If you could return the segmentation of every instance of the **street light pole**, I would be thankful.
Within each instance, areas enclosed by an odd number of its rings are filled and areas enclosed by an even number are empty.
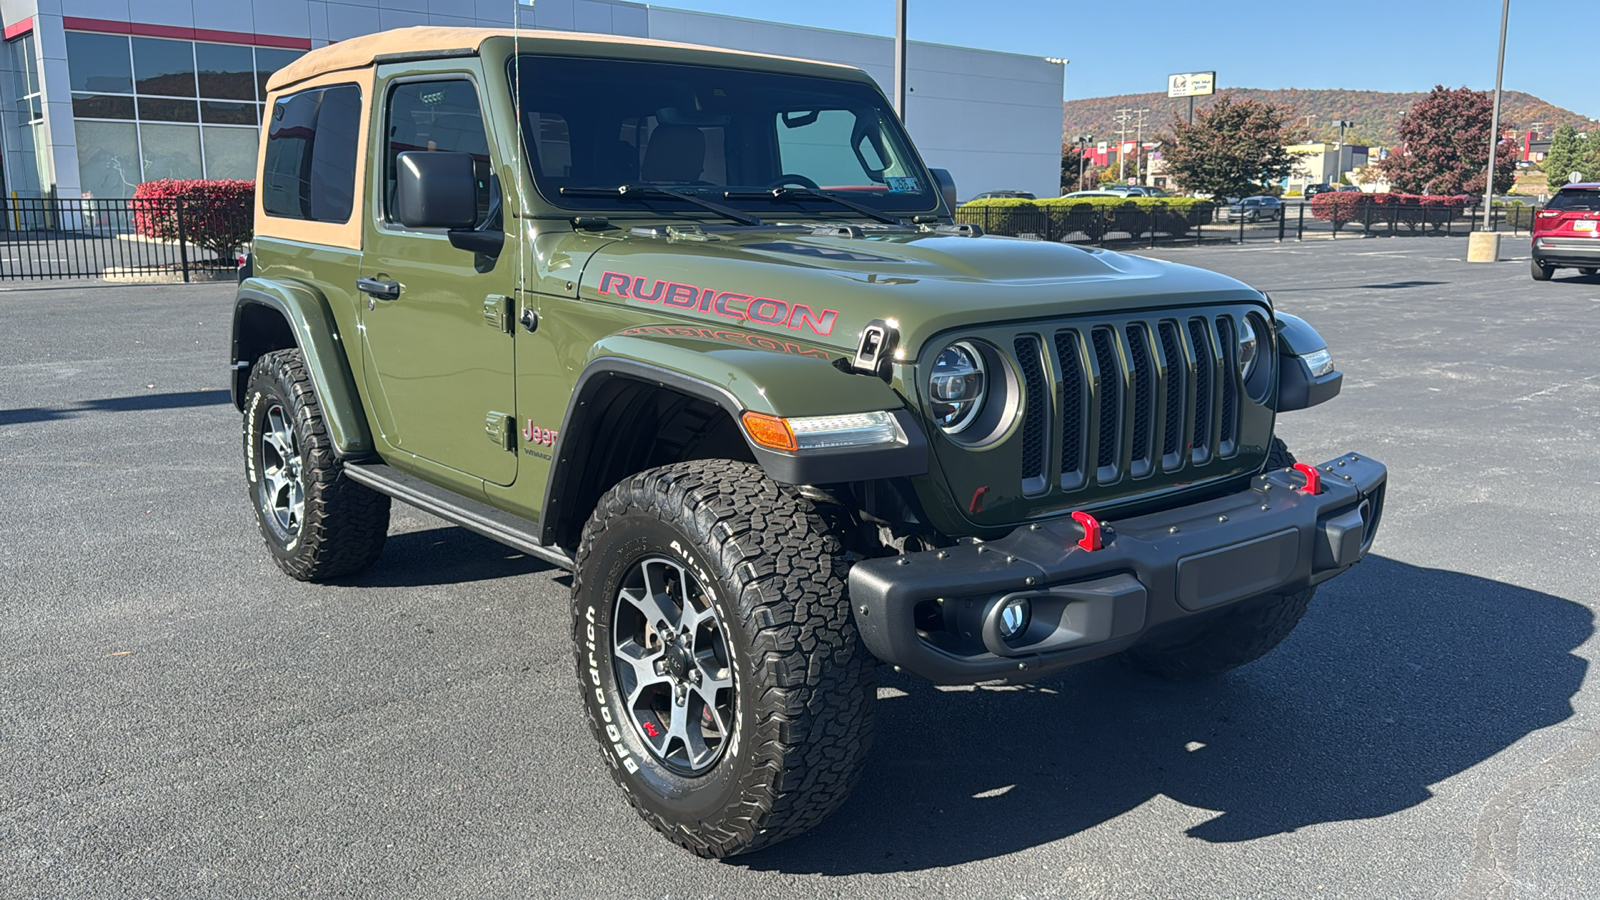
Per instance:
[[[1509,0],[1503,0],[1496,82],[1494,95],[1490,141],[1490,149],[1486,182],[1482,230],[1489,231],[1493,194],[1497,147],[1500,140],[1499,127],[1505,51],[1509,10]]]
[[[895,64],[895,109],[904,124],[907,114],[906,106],[907,88],[907,56],[906,23],[907,0],[897,0],[896,9]]]

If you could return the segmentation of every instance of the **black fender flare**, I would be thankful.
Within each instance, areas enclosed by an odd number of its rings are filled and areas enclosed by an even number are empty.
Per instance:
[[[326,300],[316,292],[299,285],[250,278],[241,283],[236,295],[232,325],[230,390],[235,407],[242,410],[250,369],[264,350],[280,349],[282,334],[262,335],[253,310],[267,310],[276,315],[293,343],[301,352],[319,400],[335,450],[341,458],[357,458],[371,455],[376,449],[337,323]]]
[[[584,467],[589,464],[595,433],[595,398],[613,379],[625,379],[681,393],[717,406],[738,423],[745,408],[731,391],[719,385],[667,368],[625,357],[603,356],[592,360],[579,375],[564,415],[543,502],[541,518],[541,542],[549,546],[559,543],[564,513],[569,520],[582,492]],[[800,485],[869,481],[928,473],[928,443],[911,412],[903,408],[890,410],[906,439],[892,446],[867,448],[831,448],[791,454],[754,445],[740,427],[750,451],[767,476],[780,483]]]

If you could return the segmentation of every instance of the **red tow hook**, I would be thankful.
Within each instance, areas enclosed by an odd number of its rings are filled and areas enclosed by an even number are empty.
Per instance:
[[[1084,530],[1084,537],[1078,541],[1077,545],[1090,552],[1102,550],[1103,546],[1101,525],[1093,516],[1086,512],[1080,511],[1071,512],[1071,518],[1080,524]]]
[[[1303,463],[1295,463],[1292,468],[1305,476],[1306,482],[1300,490],[1306,493],[1314,495],[1320,493],[1320,475],[1316,467]]]

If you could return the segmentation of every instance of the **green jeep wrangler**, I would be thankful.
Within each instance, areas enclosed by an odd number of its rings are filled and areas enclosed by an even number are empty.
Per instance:
[[[1294,628],[1318,585],[1366,554],[1381,516],[1387,470],[1361,454],[1298,465],[1274,435],[1275,415],[1330,400],[1342,382],[1318,333],[1242,283],[1204,270],[1076,246],[997,237],[951,222],[955,187],[944,171],[926,168],[880,90],[864,72],[838,65],[601,35],[415,28],[354,39],[311,52],[272,77],[260,157],[253,254],[242,269],[233,330],[233,397],[242,414],[248,487],[269,552],[288,575],[311,582],[351,575],[379,559],[395,498],[572,572],[572,630],[581,698],[607,764],[632,806],[670,840],[707,857],[743,853],[806,831],[846,799],[870,749],[878,664],[944,683],[1021,682],[1112,653],[1160,676],[1214,675],[1260,657]]]

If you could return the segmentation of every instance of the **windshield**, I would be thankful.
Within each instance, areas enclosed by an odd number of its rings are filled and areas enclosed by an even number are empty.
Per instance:
[[[522,56],[512,70],[513,79],[520,73],[522,125],[533,177],[540,194],[555,205],[576,209],[638,210],[665,209],[700,212],[695,206],[662,191],[630,191],[624,196],[605,196],[596,191],[624,186],[657,187],[762,213],[855,214],[826,198],[793,191],[779,197],[750,195],[784,186],[820,189],[884,211],[931,212],[939,197],[881,94],[868,84],[796,75],[676,64],[559,57]]]

